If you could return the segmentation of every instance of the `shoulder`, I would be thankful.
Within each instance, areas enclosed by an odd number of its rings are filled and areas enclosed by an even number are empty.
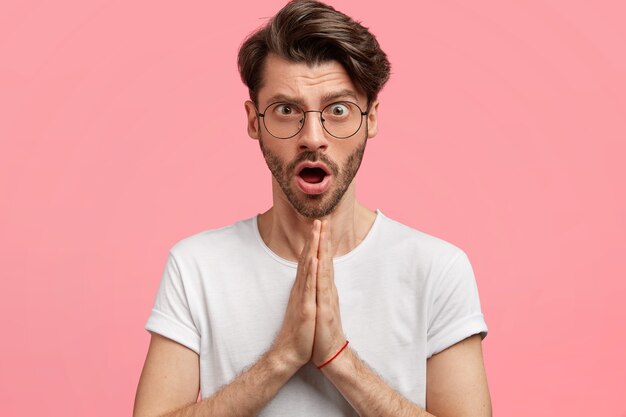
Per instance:
[[[170,252],[176,259],[186,259],[202,257],[210,257],[221,256],[235,248],[240,250],[244,247],[253,243],[256,239],[256,219],[253,217],[219,228],[213,229],[208,229],[183,238],[177,242],[171,247]]]
[[[457,258],[466,256],[464,251],[456,245],[442,238],[434,236],[394,220],[379,213],[381,216],[380,228],[377,232],[378,238],[384,245],[392,250],[404,253],[409,253],[423,261],[437,261],[445,263],[449,262]]]

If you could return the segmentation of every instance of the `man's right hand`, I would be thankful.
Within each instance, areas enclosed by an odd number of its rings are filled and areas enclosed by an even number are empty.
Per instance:
[[[318,261],[318,252],[321,228],[321,221],[315,220],[299,259],[295,281],[291,291],[283,323],[278,335],[275,340],[271,350],[281,361],[286,360],[288,366],[296,370],[302,367],[311,360],[315,332],[316,310],[316,288]]]

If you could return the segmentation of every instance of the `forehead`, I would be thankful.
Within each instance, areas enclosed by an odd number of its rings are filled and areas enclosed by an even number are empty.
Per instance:
[[[262,85],[258,93],[258,100],[261,105],[268,104],[278,97],[290,98],[304,105],[317,106],[321,105],[324,100],[344,96],[351,97],[360,104],[364,99],[364,95],[357,89],[343,66],[336,61],[328,61],[313,65],[309,65],[305,63],[288,61],[274,54],[269,54],[265,61]]]

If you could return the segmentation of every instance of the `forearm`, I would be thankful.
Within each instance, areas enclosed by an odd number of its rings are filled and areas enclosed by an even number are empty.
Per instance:
[[[336,387],[361,417],[392,417],[424,417],[433,415],[408,400],[388,385],[365,364],[352,349],[346,348],[333,362],[322,368],[322,372]]]
[[[280,359],[276,352],[269,351],[255,364],[213,395],[203,400],[167,414],[162,417],[194,417],[207,416],[230,417],[245,417],[257,415],[264,406],[268,403],[293,375],[297,369]]]

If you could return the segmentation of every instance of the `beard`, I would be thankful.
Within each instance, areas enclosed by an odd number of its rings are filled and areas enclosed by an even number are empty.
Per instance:
[[[323,153],[307,151],[301,153],[291,162],[285,166],[278,156],[263,146],[263,139],[258,140],[267,165],[283,192],[294,209],[301,215],[308,218],[322,218],[332,213],[343,197],[358,171],[364,155],[367,139],[348,157],[344,166],[340,169],[338,165]],[[303,161],[321,161],[329,168],[333,175],[333,187],[321,194],[305,194],[295,189],[292,179],[295,175],[295,167]]]

